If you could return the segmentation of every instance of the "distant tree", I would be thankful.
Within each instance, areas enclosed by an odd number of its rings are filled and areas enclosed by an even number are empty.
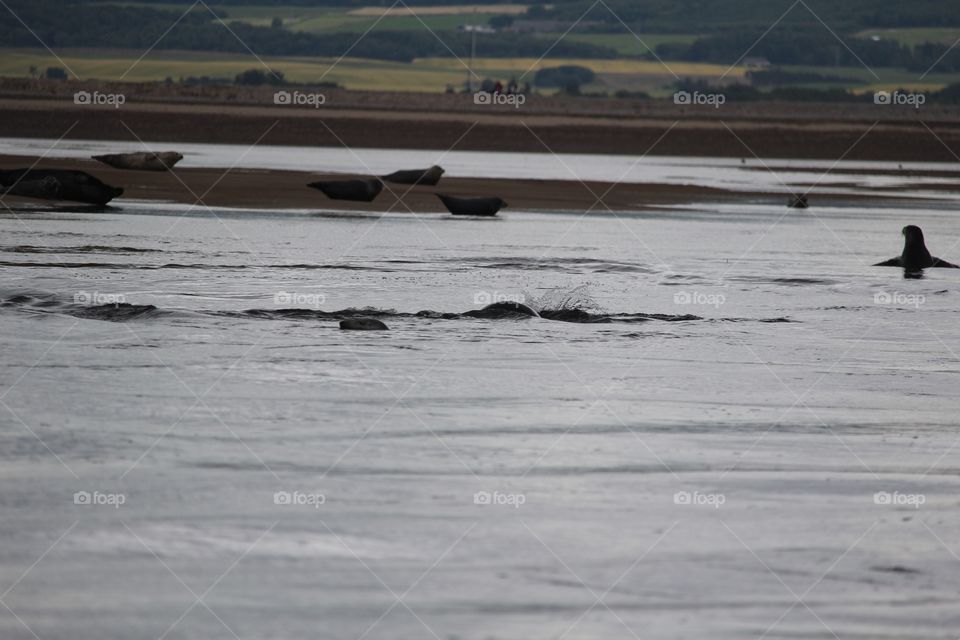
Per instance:
[[[509,27],[513,24],[515,18],[511,15],[505,14],[495,15],[490,18],[488,22],[490,26],[496,29],[501,29]]]
[[[235,84],[249,86],[258,86],[266,84],[275,85],[284,85],[285,81],[283,72],[269,70],[253,69],[249,69],[237,74],[234,80]]]
[[[53,80],[65,80],[68,78],[67,74],[65,70],[59,67],[48,67],[45,72],[45,78]]]
[[[283,22],[282,18],[277,16],[272,19],[271,23],[271,27],[275,29],[278,29],[283,27]]]
[[[534,76],[534,84],[541,87],[555,87],[566,88],[576,84],[579,91],[579,85],[591,83],[595,78],[594,72],[589,68],[576,65],[563,65],[556,67],[548,67],[540,69]]]

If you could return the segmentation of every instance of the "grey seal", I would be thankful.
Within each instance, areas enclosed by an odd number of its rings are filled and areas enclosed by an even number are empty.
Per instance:
[[[17,169],[6,171],[0,171],[0,185],[12,194],[55,200],[65,200],[100,205],[104,205],[123,194],[123,189],[106,184],[95,177],[82,171],[62,169]],[[37,183],[44,186],[38,189],[31,186],[28,193],[19,189],[22,183]],[[50,178],[58,183],[57,188],[53,189],[53,184]]]
[[[903,251],[901,255],[873,265],[874,266],[885,266],[900,267],[909,272],[919,271],[926,268],[960,268],[956,265],[931,255],[926,247],[922,230],[918,226],[908,225],[902,228],[902,233],[905,239]]]
[[[325,180],[308,183],[308,186],[320,190],[331,199],[371,202],[378,196],[384,185],[379,179],[372,178],[370,179]]]
[[[386,181],[399,184],[418,185],[435,186],[439,181],[445,171],[441,167],[434,165],[427,169],[417,170],[402,170],[383,176],[382,179]]]
[[[169,152],[142,152],[118,154],[110,154],[91,156],[95,160],[118,169],[150,171],[168,171],[178,162],[183,159],[183,155],[177,152],[167,151]]]
[[[504,301],[490,304],[481,309],[468,311],[462,314],[462,316],[477,318],[492,319],[506,318],[519,316],[534,317],[541,317],[537,311],[522,303],[513,301]]]
[[[388,330],[387,325],[379,320],[368,317],[357,317],[340,320],[339,327],[342,330],[362,330],[366,331],[377,330]]]
[[[441,194],[436,194],[453,216],[454,215],[483,216],[487,217],[496,215],[499,210],[507,204],[504,200],[498,197],[458,197]]]

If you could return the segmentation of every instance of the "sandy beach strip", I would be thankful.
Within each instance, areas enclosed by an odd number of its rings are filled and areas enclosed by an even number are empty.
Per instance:
[[[596,212],[643,209],[650,206],[743,198],[743,194],[703,187],[660,184],[641,184],[540,180],[445,177],[437,187],[415,186],[388,183],[374,202],[367,203],[328,199],[322,192],[305,185],[325,177],[337,179],[349,176],[309,172],[234,168],[175,168],[173,172],[157,172],[118,170],[92,160],[0,155],[0,167],[7,169],[32,167],[83,170],[107,183],[125,188],[123,198],[172,202],[201,206],[261,209],[333,209],[378,212],[442,212],[446,210],[435,194],[441,193],[459,196],[497,195],[505,199],[512,209],[533,210]],[[3,201],[9,203],[39,202],[5,195]]]
[[[662,105],[639,108],[632,114],[600,108],[587,112],[558,113],[551,107],[489,111],[445,106],[438,96],[437,109],[431,109],[429,99],[420,110],[390,107],[388,99],[363,103],[368,106],[340,108],[334,101],[319,109],[266,104],[217,103],[211,100],[139,101],[131,96],[122,107],[79,105],[63,96],[0,98],[0,136],[133,141],[218,143],[377,148],[615,154],[753,158],[776,158],[956,162],[960,147],[960,123],[952,110],[911,114],[877,111],[855,105],[842,117],[836,105],[810,105],[806,111],[780,105],[739,105],[723,110],[671,110]]]

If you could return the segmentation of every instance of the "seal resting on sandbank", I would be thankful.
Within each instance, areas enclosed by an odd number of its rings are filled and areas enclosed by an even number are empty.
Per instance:
[[[487,217],[496,215],[499,210],[507,204],[504,200],[498,197],[457,197],[440,194],[436,194],[452,215],[483,216]]]
[[[942,268],[960,268],[956,265],[931,255],[925,245],[923,233],[919,227],[914,225],[903,226],[902,233],[905,239],[904,247],[901,255],[873,265],[874,266],[887,266],[900,267],[909,272],[918,271],[927,268],[937,267]]]
[[[143,152],[99,155],[91,156],[95,160],[118,169],[150,171],[168,171],[178,162],[183,159],[183,155],[177,152],[167,151],[169,152]]]
[[[65,200],[100,205],[104,205],[113,199],[122,195],[124,189],[105,184],[95,177],[82,171],[61,169],[18,169],[0,172],[0,186],[17,191],[22,183],[42,182],[48,178],[55,179],[59,186],[54,195],[47,195],[41,190],[29,196],[55,200]],[[46,181],[47,186],[52,185],[52,181]]]
[[[436,186],[445,171],[441,167],[434,165],[427,169],[419,170],[401,170],[381,177],[384,181],[400,184]]]
[[[370,202],[374,200],[383,188],[383,183],[378,179],[373,178],[369,179],[333,180],[325,180],[308,183],[308,186],[320,190],[331,199],[338,200],[346,200]]]
[[[513,301],[503,301],[490,304],[481,309],[468,311],[462,314],[463,316],[476,318],[493,319],[505,318],[517,316],[540,317],[540,315],[537,311],[522,303]]]
[[[60,185],[59,181],[51,176],[48,176],[42,179],[30,181],[26,180],[22,180],[8,187],[4,187],[0,190],[0,194],[43,199],[56,199],[60,191]]]
[[[356,317],[341,320],[338,327],[342,330],[363,330],[367,331],[374,330],[388,330],[387,325],[381,321],[374,318],[366,317]]]

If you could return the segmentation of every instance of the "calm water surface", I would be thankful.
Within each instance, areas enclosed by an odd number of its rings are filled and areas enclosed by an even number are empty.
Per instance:
[[[960,460],[958,419],[960,271],[937,270],[916,281],[868,264],[898,254],[903,224],[920,224],[935,255],[960,261],[960,232],[952,206],[817,208],[802,212],[758,205],[681,207],[638,214],[576,216],[508,210],[496,221],[436,215],[360,215],[191,209],[120,201],[108,211],[21,209],[1,213],[0,400],[0,636],[5,640],[170,639],[439,638],[956,638],[960,629]],[[492,300],[521,297],[544,312],[577,309],[580,323],[546,319],[474,319],[456,315]],[[336,322],[365,308],[391,326],[387,333],[341,333]]]

